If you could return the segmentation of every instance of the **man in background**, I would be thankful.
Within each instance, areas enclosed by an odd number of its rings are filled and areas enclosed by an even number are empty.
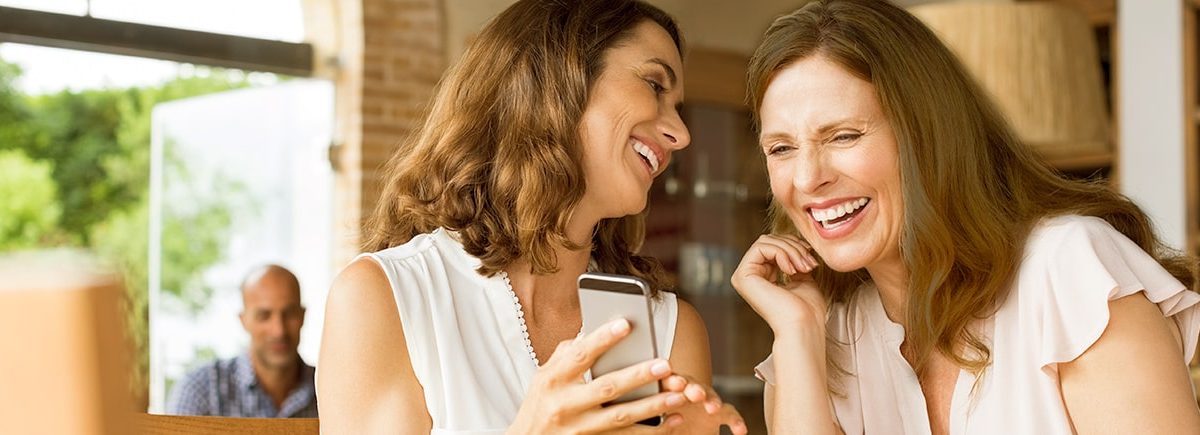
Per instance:
[[[241,288],[244,305],[239,317],[251,340],[249,352],[227,360],[219,360],[204,365],[190,373],[175,387],[168,409],[169,414],[273,418],[297,417],[314,418],[318,417],[314,381],[314,368],[303,361],[297,352],[305,311],[301,303],[299,282],[293,273],[278,265],[265,265],[252,270],[244,280]]]

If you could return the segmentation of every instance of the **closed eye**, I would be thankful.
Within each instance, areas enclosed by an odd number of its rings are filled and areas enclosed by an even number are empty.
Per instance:
[[[784,144],[779,144],[767,147],[766,154],[769,156],[777,156],[782,155],[794,149],[792,146]]]
[[[651,79],[646,79],[646,81],[653,91],[657,94],[662,94],[666,92],[666,88],[662,84],[655,80]]]
[[[830,142],[839,143],[847,143],[852,142],[856,140],[863,135],[860,133],[840,133],[832,138]]]

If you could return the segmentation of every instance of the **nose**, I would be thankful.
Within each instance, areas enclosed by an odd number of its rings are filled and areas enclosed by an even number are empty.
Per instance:
[[[285,335],[286,327],[284,315],[279,314],[277,315],[273,315],[267,322],[267,332],[272,337],[280,337]]]
[[[816,147],[802,147],[801,150],[807,148],[808,152],[803,152],[792,161],[795,166],[793,176],[793,186],[801,192],[808,194],[817,194],[824,187],[833,183],[836,179],[835,172],[829,167],[829,163],[825,154],[814,149]]]
[[[690,134],[680,115],[678,108],[674,107],[665,108],[666,113],[661,116],[658,125],[658,132],[664,140],[662,144],[672,150],[679,150],[687,147],[690,143]]]

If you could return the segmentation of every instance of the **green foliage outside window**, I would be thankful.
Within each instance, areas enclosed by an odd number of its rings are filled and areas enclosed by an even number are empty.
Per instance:
[[[204,77],[177,78],[158,86],[59,92],[47,95],[24,95],[13,85],[22,72],[17,66],[0,61],[0,253],[33,248],[72,247],[88,249],[117,268],[124,276],[127,293],[124,304],[130,338],[136,348],[133,390],[144,405],[148,372],[148,271],[150,134],[152,108],[162,102],[247,87],[245,80],[219,71]],[[227,183],[219,186],[191,186],[211,193],[185,210],[166,208],[163,216],[162,289],[197,310],[204,305],[211,293],[200,278],[203,271],[222,257],[227,232],[235,211],[251,201],[240,200],[241,187]],[[168,152],[166,164],[183,168]],[[173,171],[173,175],[186,177],[186,171]],[[171,181],[187,183],[186,178]]]

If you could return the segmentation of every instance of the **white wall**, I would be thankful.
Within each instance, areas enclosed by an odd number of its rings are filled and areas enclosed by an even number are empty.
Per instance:
[[[688,46],[736,52],[749,56],[757,46],[763,33],[775,18],[802,6],[803,0],[756,0],[740,1],[718,0],[646,0],[675,17],[681,27]],[[473,36],[493,17],[516,0],[446,0],[446,58],[455,61],[465,48],[466,41]],[[898,5],[909,6],[946,0],[893,0]],[[1013,1],[1009,0],[957,0],[962,1]]]
[[[736,52],[749,56],[757,46],[762,34],[775,18],[802,5],[801,0],[760,0],[740,1],[718,0],[646,0],[675,17],[682,30],[688,46]],[[447,59],[456,60],[465,47],[467,40],[472,37],[493,17],[516,0],[446,0],[446,47]],[[915,4],[935,0],[901,0],[896,2],[902,5]]]
[[[1117,110],[1120,121],[1118,166],[1120,189],[1148,212],[1165,242],[1177,248],[1183,248],[1186,242],[1185,163],[1185,141],[1183,71],[1183,8],[1178,0],[1118,0],[1119,52],[1119,106]]]

